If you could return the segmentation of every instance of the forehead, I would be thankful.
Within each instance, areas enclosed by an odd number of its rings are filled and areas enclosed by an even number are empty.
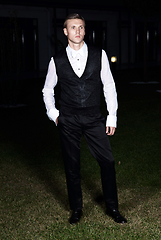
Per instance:
[[[68,19],[67,22],[67,27],[74,26],[82,26],[83,25],[84,26],[85,25],[83,20],[81,19]]]

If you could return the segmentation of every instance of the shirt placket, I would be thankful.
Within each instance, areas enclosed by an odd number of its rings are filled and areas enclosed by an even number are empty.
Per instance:
[[[79,77],[80,77],[82,73],[81,72],[81,67],[80,54],[77,54],[76,58],[77,62],[77,73]]]

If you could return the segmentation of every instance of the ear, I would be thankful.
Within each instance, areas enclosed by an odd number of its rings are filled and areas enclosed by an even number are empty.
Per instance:
[[[67,36],[68,34],[67,33],[67,29],[65,27],[63,30],[65,35]]]

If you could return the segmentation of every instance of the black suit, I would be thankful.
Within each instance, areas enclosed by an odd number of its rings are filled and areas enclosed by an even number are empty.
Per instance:
[[[81,137],[83,133],[91,152],[98,162],[101,170],[101,176],[103,191],[106,203],[109,208],[117,208],[118,206],[116,183],[114,162],[108,137],[106,133],[105,125],[105,121],[100,112],[99,106],[100,104],[100,97],[101,81],[100,77],[101,63],[101,50],[89,46],[88,51],[88,58],[86,68],[80,79],[74,72],[68,60],[65,50],[64,50],[54,58],[58,77],[61,87],[60,114],[58,120],[58,124],[60,132],[66,175],[70,206],[72,210],[82,210],[82,193],[81,188],[80,165],[80,147]]]

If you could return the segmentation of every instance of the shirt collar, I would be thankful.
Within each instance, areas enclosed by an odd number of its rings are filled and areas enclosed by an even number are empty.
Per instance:
[[[84,42],[83,46],[78,50],[77,51],[73,49],[69,46],[69,43],[66,49],[67,51],[71,56],[71,57],[76,58],[77,54],[80,54],[81,56],[85,56],[87,52],[87,46],[85,42]]]

